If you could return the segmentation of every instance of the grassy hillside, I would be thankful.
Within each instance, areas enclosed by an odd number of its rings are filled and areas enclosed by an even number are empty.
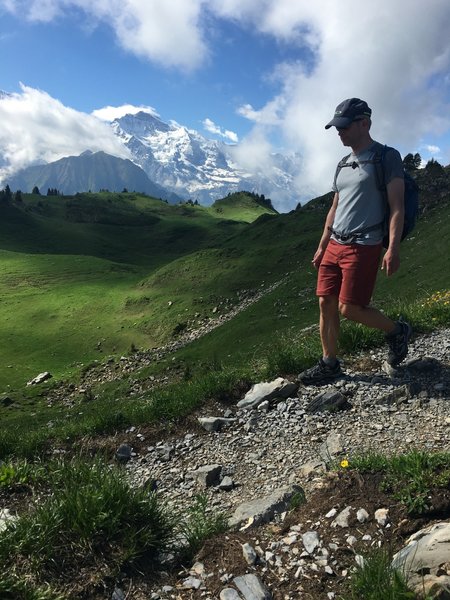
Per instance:
[[[181,502],[181,512],[159,503],[159,495],[151,493],[153,478],[137,489],[123,479],[124,469],[112,467],[114,453],[122,440],[147,447],[174,433],[192,431],[192,413],[212,400],[225,403],[262,378],[296,373],[316,360],[320,347],[317,329],[318,309],[314,292],[316,273],[310,265],[330,199],[326,196],[291,214],[260,214],[261,204],[256,202],[252,219],[247,195],[241,208],[235,197],[223,200],[224,213],[192,205],[171,207],[146,197],[130,195],[88,195],[68,198],[25,197],[23,205],[0,204],[0,327],[2,332],[0,380],[0,431],[0,491],[4,505],[20,518],[2,533],[0,548],[0,597],[39,599],[100,596],[126,582],[128,591],[138,589],[141,581],[152,583],[159,568],[155,558],[168,550],[177,557],[176,571],[191,562],[205,539],[226,530],[225,515],[217,514],[205,495],[196,495],[188,511]],[[444,245],[450,233],[450,205],[448,193],[428,206],[412,237],[402,244],[402,270],[392,278],[379,277],[375,301],[394,317],[400,310],[418,331],[449,324],[450,298],[449,258]],[[219,317],[248,302],[244,311],[184,348],[150,363],[146,353],[132,353],[133,368],[119,357],[133,345],[146,349]],[[416,452],[395,475],[404,490],[413,490],[414,502],[432,497],[428,483],[441,476],[444,463],[438,456],[432,473],[423,469],[431,464],[425,455],[420,465]],[[382,343],[381,333],[343,322],[340,351],[345,354]],[[73,374],[69,380],[25,387],[23,382],[45,369],[61,378]],[[388,463],[370,455],[359,464],[372,472],[375,461],[385,474]],[[103,361],[94,368],[81,369],[81,363],[91,363],[95,357]],[[178,550],[172,541],[182,539],[189,543]],[[385,572],[376,575],[375,596]],[[351,457],[351,470],[358,463]]]
[[[249,222],[253,222],[256,217],[267,214],[277,214],[270,201],[255,193],[241,192],[228,195],[226,198],[215,201],[209,210],[211,214],[222,218]]]
[[[322,198],[300,210],[278,215],[251,195],[233,195],[208,208],[190,205],[172,206],[160,201],[133,194],[89,194],[63,198],[27,196],[21,206],[4,205],[0,207],[0,289],[3,301],[0,307],[0,325],[5,343],[1,347],[0,389],[21,386],[37,373],[48,370],[56,377],[69,376],[83,364],[128,352],[132,348],[150,348],[174,339],[186,329],[195,329],[228,312],[258,291],[267,292],[260,300],[233,319],[184,350],[182,356],[190,362],[203,361],[205,356],[228,363],[248,361],[257,354],[266,354],[281,338],[294,335],[304,327],[317,322],[318,314],[314,291],[316,274],[310,262],[318,240],[327,208],[327,200]],[[398,298],[407,301],[449,287],[448,255],[441,252],[441,240],[449,236],[449,202],[426,212],[410,239],[402,243],[402,270],[391,279],[380,273],[375,300],[386,310],[394,310]]]
[[[159,326],[154,325],[167,308],[168,295],[149,292],[148,277],[191,253],[220,246],[226,239],[243,231],[247,223],[211,215],[210,209],[188,205],[169,205],[156,199],[134,194],[108,194],[104,193],[59,197],[24,195],[23,203],[1,203],[0,208],[0,325],[4,342],[1,347],[0,389],[23,384],[40,371],[49,370],[56,376],[68,375],[79,364],[111,354],[127,352],[132,347],[150,347],[168,338],[178,319],[173,313]],[[254,201],[254,219],[263,212],[262,207]],[[249,218],[251,206],[247,205],[245,218]]]

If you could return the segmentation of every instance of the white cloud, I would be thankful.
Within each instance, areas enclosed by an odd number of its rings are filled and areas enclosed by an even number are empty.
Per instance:
[[[282,123],[282,115],[284,108],[284,97],[278,97],[267,103],[264,107],[257,111],[251,104],[246,104],[238,107],[237,112],[239,115],[257,124],[269,126],[280,126]]]
[[[254,16],[254,26],[284,42],[308,45],[314,56],[314,64],[309,70],[299,62],[280,65],[276,74],[281,85],[279,94],[265,105],[255,108],[249,105],[240,108],[239,113],[257,123],[270,122],[264,115],[276,114],[286,144],[303,155],[303,168],[297,177],[300,192],[322,193],[329,190],[336,162],[345,152],[334,130],[325,131],[324,126],[331,117],[337,104],[345,98],[356,96],[366,99],[373,110],[372,134],[375,139],[396,146],[404,154],[416,147],[419,142],[450,131],[450,88],[447,74],[450,69],[450,46],[447,41],[450,22],[450,7],[447,0],[438,0],[425,4],[420,0],[397,0],[388,6],[382,3],[365,3],[363,11],[355,11],[351,0],[317,0],[313,3],[288,0],[266,2],[266,10]],[[234,15],[230,10],[229,16],[238,17],[241,10],[236,6]],[[450,148],[445,151],[450,160]]]
[[[102,150],[111,154],[129,159],[128,151],[113,133],[110,127],[95,117],[69,108],[42,91],[22,85],[22,92],[0,97],[0,152],[3,158],[2,169],[0,169],[0,179],[4,179],[9,173],[39,161],[51,162],[66,156],[79,154],[87,149],[94,151]]]
[[[325,132],[324,125],[332,116],[335,106],[345,98],[355,96],[365,98],[373,110],[372,134],[375,139],[396,146],[404,155],[423,144],[435,145],[435,139],[450,135],[450,45],[447,40],[450,27],[450,8],[448,0],[400,0],[365,3],[363,9],[356,8],[353,0],[316,0],[312,3],[299,0],[116,0],[0,0],[0,6],[32,20],[52,20],[74,11],[92,27],[101,22],[113,30],[120,45],[130,53],[165,66],[189,71],[200,67],[214,57],[208,46],[207,22],[210,16],[235,22],[279,41],[285,48],[296,49],[296,59],[278,66],[273,74],[279,86],[276,96],[258,106],[243,103],[238,113],[253,121],[258,131],[253,136],[266,144],[275,127],[283,138],[283,143],[304,156],[303,168],[298,177],[299,190],[321,193],[329,189],[335,164],[344,151],[333,129]],[[444,162],[450,162],[450,148],[439,141]],[[311,58],[306,65],[299,60],[306,46]],[[254,148],[251,135],[248,144]]]
[[[93,111],[92,115],[103,121],[111,122],[128,114],[134,115],[140,112],[144,112],[149,114],[155,117],[159,118],[160,116],[157,111],[153,108],[149,106],[142,106],[144,105],[137,106],[126,104],[118,107],[108,106]]]
[[[272,148],[270,143],[267,139],[263,127],[255,127],[250,134],[243,139],[239,145],[231,149],[233,157],[237,164],[246,170],[252,173],[267,173],[273,169]]]
[[[239,139],[238,140],[238,136],[235,132],[228,130],[224,130],[213,122],[210,118],[205,118],[202,123],[206,131],[215,135],[217,135],[233,143],[238,143]]]
[[[436,155],[440,154],[441,150],[440,147],[439,147],[435,145],[427,145],[426,144],[425,149],[429,154]]]
[[[204,34],[200,22],[204,0],[172,0],[168,1],[154,0],[31,0],[0,0],[0,6],[31,21],[51,21],[57,17],[61,18],[76,10],[86,18],[85,25],[92,27],[101,22],[112,28],[121,46],[126,50],[142,58],[156,62],[168,67],[180,68],[188,71],[197,68],[208,59],[209,51],[203,38]]]

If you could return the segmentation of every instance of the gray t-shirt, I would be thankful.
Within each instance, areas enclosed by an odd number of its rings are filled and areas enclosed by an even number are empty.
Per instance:
[[[345,164],[335,176],[332,189],[340,195],[332,228],[341,235],[360,231],[375,225],[380,224],[379,228],[366,233],[352,241],[365,245],[372,245],[382,242],[384,233],[382,224],[384,220],[386,208],[386,201],[377,184],[376,167],[373,161],[376,151],[381,151],[382,145],[374,141],[369,148],[358,154],[351,153]],[[384,162],[385,184],[398,177],[403,179],[403,166],[401,157],[398,151],[393,148],[388,148],[385,155]],[[341,243],[345,243],[333,234],[331,238]]]

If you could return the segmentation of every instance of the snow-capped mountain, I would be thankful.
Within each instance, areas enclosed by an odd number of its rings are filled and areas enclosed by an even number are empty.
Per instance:
[[[155,116],[145,112],[139,112],[133,115],[129,114],[115,120],[111,124],[116,134],[131,151],[133,161],[143,169],[152,181],[186,199],[192,199],[206,205],[233,192],[242,190],[258,192],[278,201],[294,197],[293,186],[293,178],[298,170],[298,158],[275,155],[271,156],[271,166],[250,171],[239,165],[236,158],[237,148],[218,141],[207,139],[197,132],[175,123],[166,124]]]

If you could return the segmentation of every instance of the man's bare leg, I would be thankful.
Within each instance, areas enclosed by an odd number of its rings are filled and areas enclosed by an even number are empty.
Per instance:
[[[319,296],[320,318],[320,333],[323,352],[323,356],[316,365],[299,374],[298,380],[305,385],[314,384],[322,384],[336,379],[342,375],[340,364],[336,357],[337,351],[337,345],[340,326],[339,304],[337,296]]]
[[[339,310],[342,315],[348,319],[362,324],[372,328],[381,330],[387,334],[391,334],[396,328],[397,323],[386,316],[376,308],[368,306],[361,306],[339,302]]]
[[[340,327],[339,304],[337,296],[329,295],[331,296],[322,296],[319,298],[320,316],[320,334],[323,352],[323,358],[330,360],[332,362],[336,359],[337,353],[337,345]]]
[[[369,327],[378,329],[384,331],[386,340],[389,347],[389,352],[387,358],[387,362],[392,366],[397,366],[406,356],[408,352],[408,344],[412,333],[412,329],[410,325],[402,320],[395,322],[373,307],[368,307],[339,303],[339,309],[342,315],[349,319],[360,323]]]

